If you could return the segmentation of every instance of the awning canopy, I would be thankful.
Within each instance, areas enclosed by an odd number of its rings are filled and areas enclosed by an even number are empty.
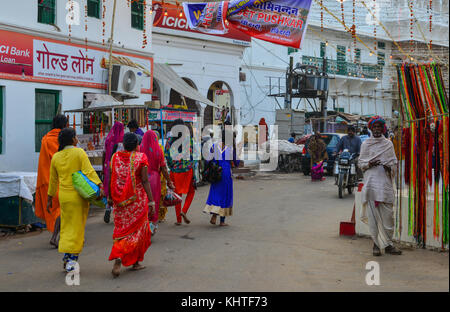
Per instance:
[[[160,63],[154,63],[154,71],[153,75],[156,80],[164,84],[173,89],[183,96],[217,108],[219,108],[219,106],[215,104],[202,95],[199,91],[192,87],[177,74],[169,65]]]

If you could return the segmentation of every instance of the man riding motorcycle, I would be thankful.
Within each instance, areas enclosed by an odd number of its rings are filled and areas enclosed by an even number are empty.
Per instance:
[[[361,139],[357,136],[355,135],[356,131],[355,127],[351,125],[347,127],[347,135],[342,137],[336,147],[336,152],[334,153],[340,154],[343,150],[347,149],[348,150],[350,154],[355,154],[359,156],[361,145],[362,144]],[[363,176],[361,171],[357,165],[357,158],[355,159],[355,163],[357,170],[357,174],[358,180],[362,179]]]

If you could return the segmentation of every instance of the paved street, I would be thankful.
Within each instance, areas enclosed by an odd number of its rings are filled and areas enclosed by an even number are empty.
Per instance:
[[[366,238],[351,239],[338,237],[339,222],[350,220],[353,203],[353,195],[338,200],[336,188],[330,178],[322,183],[311,183],[310,178],[297,174],[265,174],[243,180],[235,180],[235,210],[227,228],[209,225],[209,217],[201,213],[208,193],[208,186],[199,188],[189,213],[191,224],[178,227],[174,226],[175,217],[173,208],[169,210],[166,223],[161,224],[143,263],[148,268],[138,272],[123,270],[119,278],[113,279],[111,272],[112,264],[107,259],[111,248],[113,224],[104,224],[102,211],[93,210],[87,224],[85,249],[80,257],[81,275],[81,286],[65,286],[65,275],[62,271],[62,255],[48,245],[50,234],[46,232],[25,237],[21,235],[0,240],[0,291],[449,291],[449,254],[429,250],[407,249],[402,256],[384,255],[378,258],[372,257],[372,241]],[[380,263],[381,275],[381,286],[367,286],[365,282],[365,264],[373,259]]]

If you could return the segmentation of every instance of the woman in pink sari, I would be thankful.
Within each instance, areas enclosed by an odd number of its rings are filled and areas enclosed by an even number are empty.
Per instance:
[[[111,176],[110,169],[111,159],[114,153],[115,146],[123,142],[124,132],[124,125],[121,123],[116,121],[109,132],[107,138],[106,136],[103,164],[103,168],[104,180],[103,178],[105,196],[107,197],[109,196],[110,174]],[[108,204],[105,211],[104,221],[109,224],[111,210],[111,206]]]
[[[148,176],[152,193],[155,203],[155,211],[151,218],[149,217],[151,230],[153,235],[158,226],[160,200],[161,194],[161,172],[166,180],[168,188],[174,189],[175,187],[170,178],[164,156],[159,144],[156,133],[149,129],[144,135],[141,143],[140,152],[146,154],[149,163],[148,170]]]

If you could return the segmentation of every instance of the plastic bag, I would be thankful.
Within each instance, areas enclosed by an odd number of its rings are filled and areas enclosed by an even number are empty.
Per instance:
[[[181,196],[175,193],[173,190],[169,189],[168,188],[166,196],[164,198],[163,203],[166,207],[170,206],[174,206],[178,204],[181,204],[182,200]]]
[[[75,189],[79,194],[83,198],[87,200],[91,203],[102,208],[106,207],[107,202],[106,198],[98,199],[98,197],[100,194],[100,188],[96,184],[91,181],[80,171],[79,171],[72,174],[72,183]]]

